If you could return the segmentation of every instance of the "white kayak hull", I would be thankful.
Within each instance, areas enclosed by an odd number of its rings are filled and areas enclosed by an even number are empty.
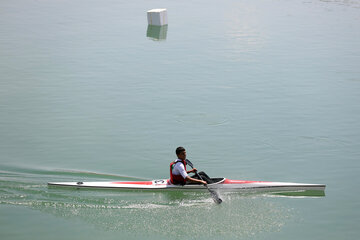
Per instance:
[[[203,185],[195,184],[177,185],[171,184],[168,179],[159,179],[161,180],[143,181],[136,181],[114,182],[49,182],[48,186],[58,186],[82,188],[112,189],[122,189],[145,190],[207,190]],[[274,191],[302,191],[311,190],[324,191],[326,186],[323,184],[310,184],[300,183],[278,182],[252,181],[236,180],[232,180],[224,178],[218,180],[218,182],[212,184],[208,184],[208,188],[230,191],[255,190]]]

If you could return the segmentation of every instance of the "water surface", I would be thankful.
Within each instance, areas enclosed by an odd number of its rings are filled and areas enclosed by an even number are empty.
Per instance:
[[[141,238],[154,239],[311,239],[355,239],[360,233],[358,229],[360,200],[356,182],[360,168],[360,128],[360,72],[358,67],[360,62],[360,1],[288,1],[282,0],[260,1],[134,1],[44,1],[4,0],[0,5],[0,237],[6,239],[62,239],[66,238],[89,239]],[[188,156],[195,166],[213,176],[234,179],[318,183],[327,184],[326,196],[297,198],[262,194],[221,194],[225,202],[219,206],[214,204],[207,193],[169,193],[80,190],[46,187],[48,181],[105,181],[168,178],[169,163],[175,158],[174,150],[179,144],[187,148]],[[146,10],[159,7],[168,9],[169,24],[160,41],[148,36]]]

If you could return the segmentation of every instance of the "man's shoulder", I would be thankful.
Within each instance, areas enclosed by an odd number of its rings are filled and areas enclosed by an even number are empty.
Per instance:
[[[182,161],[179,161],[175,160],[174,163],[175,166],[183,166],[184,165]],[[180,163],[180,164],[179,165],[179,163]]]

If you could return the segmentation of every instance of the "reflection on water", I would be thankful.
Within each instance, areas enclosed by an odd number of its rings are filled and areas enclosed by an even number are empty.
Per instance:
[[[215,205],[207,192],[187,192],[173,191],[161,192],[155,191],[105,190],[47,187],[47,181],[61,179],[65,181],[71,181],[86,178],[90,181],[99,181],[110,178],[107,174],[82,173],[76,174],[76,171],[65,171],[41,170],[2,166],[0,174],[0,204],[22,206],[59,216],[66,218],[76,218],[100,228],[115,231],[119,231],[144,236],[149,233],[160,237],[189,237],[201,239],[217,236],[225,236],[236,239],[266,231],[279,231],[284,224],[293,216],[292,210],[272,201],[268,196],[299,196],[305,192],[289,193],[265,193],[257,194],[253,192],[239,193],[220,193],[224,202],[220,205]],[[127,177],[113,176],[118,179],[127,179]],[[228,224],[219,224],[219,219],[224,223]]]
[[[288,192],[284,192],[272,193],[270,194],[276,196],[293,197],[301,198],[310,197],[325,197],[325,191],[311,190],[306,190],[304,191],[300,191]]]
[[[152,25],[148,25],[146,36],[150,39],[155,41],[159,41],[166,40],[167,35],[168,25],[158,26]]]

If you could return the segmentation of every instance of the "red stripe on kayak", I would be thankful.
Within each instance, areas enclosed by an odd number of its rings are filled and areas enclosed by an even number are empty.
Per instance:
[[[152,185],[152,181],[136,181],[132,182],[128,181],[126,182],[112,182],[112,184],[124,184],[139,185]]]
[[[243,184],[258,183],[264,183],[264,181],[254,181],[238,180],[233,180],[227,179],[221,184]]]

